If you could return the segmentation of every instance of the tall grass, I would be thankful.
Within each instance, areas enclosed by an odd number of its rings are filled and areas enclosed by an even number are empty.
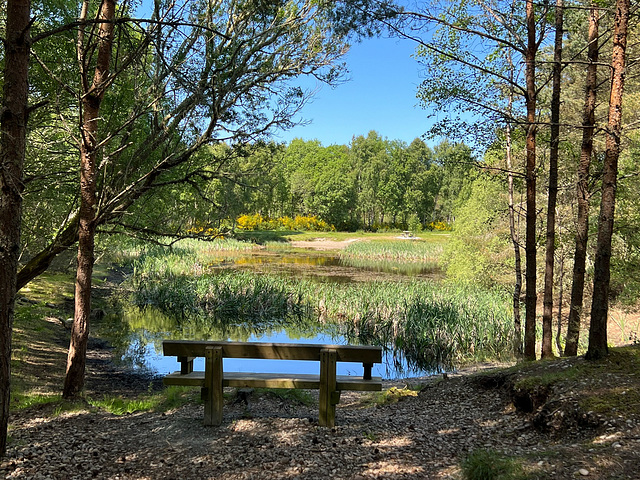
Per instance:
[[[440,263],[436,260],[407,261],[384,258],[385,259],[379,259],[363,257],[352,257],[341,255],[340,260],[342,265],[369,271],[382,272],[389,272],[400,273],[405,275],[438,274],[440,271]]]
[[[484,290],[464,285],[448,285],[427,281],[409,282],[379,282],[360,285],[336,286],[326,285],[321,307],[326,309],[320,313],[331,319],[339,319],[345,336],[361,343],[381,345],[392,351],[397,368],[405,361],[412,370],[448,370],[461,363],[482,358],[500,358],[510,351],[512,332],[512,314],[508,299],[501,291]]]
[[[201,313],[217,318],[225,318],[265,322],[270,320],[302,316],[305,312],[305,302],[299,283],[280,277],[243,272],[228,271],[217,274],[205,274],[198,276],[184,275],[167,277],[157,276],[153,279],[147,277],[145,282],[139,282],[133,296],[134,303],[138,305],[152,305],[165,312],[181,317]]]
[[[218,274],[191,268],[200,258],[192,252],[157,256],[149,255],[141,259],[132,280],[134,287],[133,302],[139,306],[151,305],[178,318],[196,318],[216,324],[247,322],[266,328],[291,324],[334,324],[350,342],[381,345],[392,353],[397,366],[405,362],[412,370],[437,370],[450,369],[462,362],[485,357],[498,358],[510,349],[512,316],[508,296],[502,292],[486,290],[466,285],[450,285],[420,280],[401,282],[390,281],[346,284],[318,283],[311,280],[229,270]]]
[[[402,262],[426,262],[437,263],[441,256],[443,251],[443,246],[438,244],[421,240],[404,240],[400,241],[378,240],[371,241],[355,242],[347,246],[340,254],[342,258],[353,258],[383,260],[390,260]]]
[[[143,281],[147,278],[170,278],[187,275],[192,276],[198,276],[206,272],[211,265],[219,263],[224,260],[226,254],[233,254],[251,251],[262,247],[252,243],[240,241],[233,239],[226,239],[218,238],[210,241],[185,239],[170,247],[159,245],[146,245],[142,247],[136,244],[129,246],[127,251],[123,249],[123,257],[131,258],[128,262],[134,269],[134,279]]]

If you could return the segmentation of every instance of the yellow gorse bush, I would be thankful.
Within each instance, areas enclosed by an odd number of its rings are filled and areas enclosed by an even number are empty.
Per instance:
[[[238,229],[243,230],[256,230],[265,229],[260,227],[265,223],[265,219],[259,213],[251,215],[243,215],[239,216],[236,220],[236,225]]]
[[[209,227],[197,226],[192,227],[186,230],[186,234],[193,235],[216,236],[223,238],[220,234],[219,230]]]
[[[429,230],[442,231],[451,231],[453,227],[449,224],[445,222],[441,221],[436,221],[438,222],[431,222],[428,226]]]
[[[241,230],[278,230],[282,229],[286,230],[309,231],[335,231],[335,227],[320,219],[315,216],[297,216],[293,218],[287,216],[274,219],[266,218],[258,213],[249,215],[245,214],[240,216],[236,219],[236,227]]]

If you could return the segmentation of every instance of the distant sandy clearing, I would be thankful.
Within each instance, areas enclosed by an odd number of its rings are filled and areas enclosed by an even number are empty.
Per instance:
[[[316,239],[305,241],[291,241],[290,244],[292,247],[301,248],[306,248],[316,250],[340,250],[346,248],[350,244],[354,242],[360,241],[362,239],[355,238],[342,241],[332,240],[327,239],[323,238],[316,238]]]

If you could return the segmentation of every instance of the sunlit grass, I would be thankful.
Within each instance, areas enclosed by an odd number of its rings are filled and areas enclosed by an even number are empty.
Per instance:
[[[24,393],[15,391],[11,391],[11,405],[13,409],[20,410],[28,408],[50,404],[54,404],[60,402],[62,398],[61,395],[52,394],[28,393]]]
[[[74,296],[74,274],[54,272],[45,272],[37,277],[20,290],[17,295],[18,299],[23,296],[28,297],[31,302],[54,303],[59,303],[65,300],[72,300]]]
[[[87,400],[90,405],[94,407],[108,412],[115,415],[125,415],[138,412],[161,411],[168,411],[179,407],[186,404],[200,401],[199,389],[177,386],[170,386],[160,392],[141,395],[135,398],[125,398],[113,395],[106,395],[100,398],[88,398]]]
[[[520,464],[514,459],[508,457],[496,451],[480,449],[482,450],[476,450],[469,454],[462,463],[462,468],[463,478],[467,480],[508,480],[525,479],[526,477]]]
[[[442,255],[443,249],[442,244],[429,242],[422,240],[373,240],[369,241],[355,242],[347,246],[340,254],[343,258],[371,259],[376,260],[390,260],[400,262],[422,262],[437,263]]]
[[[109,412],[115,415],[121,415],[130,414],[136,412],[152,410],[160,404],[161,400],[160,396],[131,399],[128,399],[116,396],[105,396],[100,399],[88,399],[89,403],[95,407]]]

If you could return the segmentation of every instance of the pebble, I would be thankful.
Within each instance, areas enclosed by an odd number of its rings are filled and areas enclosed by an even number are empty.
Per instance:
[[[317,426],[317,405],[285,405],[289,408],[284,414],[282,402],[257,399],[251,406],[252,418],[241,418],[243,406],[226,405],[223,426],[216,428],[202,427],[202,405],[190,404],[165,414],[142,413],[131,416],[117,417],[98,412],[91,412],[41,421],[36,411],[12,419],[12,438],[7,457],[0,461],[0,478],[18,479],[103,478],[130,480],[135,478],[195,480],[208,477],[235,480],[250,478],[265,480],[276,478],[317,478],[372,479],[433,478],[458,466],[467,453],[482,447],[508,452],[513,457],[527,455],[534,451],[546,452],[558,445],[549,443],[546,437],[517,415],[504,415],[505,399],[491,392],[479,391],[451,380],[440,387],[396,405],[377,408],[353,408],[346,397],[337,408],[337,429],[330,430]],[[572,472],[580,463],[575,459],[568,464],[541,453],[537,462],[543,479]],[[620,456],[639,437],[619,435],[606,437]],[[583,443],[564,443],[564,447],[573,447],[577,454],[591,458]],[[576,476],[597,476],[584,467],[574,472]]]

